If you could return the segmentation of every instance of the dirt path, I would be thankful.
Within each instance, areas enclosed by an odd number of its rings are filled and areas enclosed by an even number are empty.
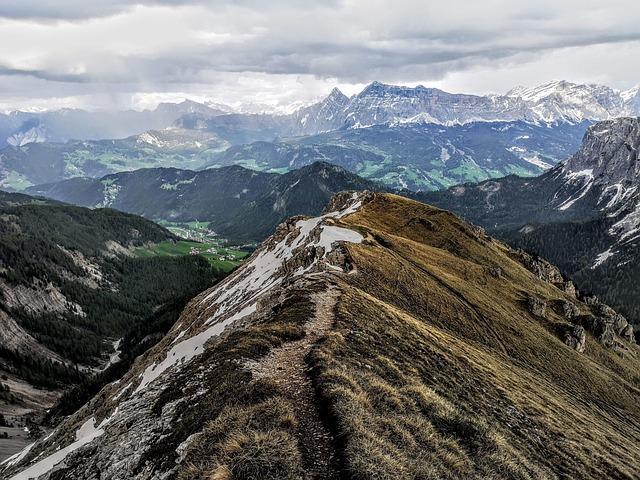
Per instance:
[[[340,293],[336,286],[329,285],[327,289],[312,295],[312,300],[315,304],[315,315],[305,326],[306,337],[296,341],[289,342],[271,352],[258,363],[250,367],[255,378],[268,377],[280,385],[296,410],[296,416],[298,423],[297,432],[308,480],[328,480],[341,478],[335,466],[335,459],[332,436],[321,420],[317,407],[313,385],[307,373],[305,358],[315,343],[322,339],[333,323],[333,309]]]

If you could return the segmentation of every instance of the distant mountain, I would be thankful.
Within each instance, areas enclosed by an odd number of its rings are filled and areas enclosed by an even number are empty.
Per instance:
[[[580,122],[586,119],[593,120],[603,120],[628,115],[640,115],[638,108],[639,97],[637,88],[621,92],[606,86],[593,84],[577,84],[565,81],[553,81],[533,88],[517,87],[507,93],[508,97],[522,99],[535,114],[538,119],[545,122],[556,121]]]
[[[532,88],[517,87],[504,95],[481,96],[450,93],[420,86],[412,88],[374,82],[350,99],[337,89],[319,103],[302,107],[290,114],[258,114],[234,113],[189,101],[178,104],[161,104],[154,111],[109,113],[68,110],[38,114],[13,114],[0,118],[0,137],[6,133],[7,147],[0,151],[0,187],[19,191],[29,186],[79,176],[99,177],[111,173],[151,167],[171,167],[197,169],[213,165],[239,164],[271,171],[284,171],[319,160],[332,162],[367,177],[394,187],[421,190],[444,188],[460,182],[481,180],[507,174],[536,175],[573,153],[585,129],[592,121],[640,113],[640,99],[637,88],[621,92],[599,85],[582,85],[559,81]]]
[[[178,127],[207,129],[235,144],[249,143],[257,141],[271,141],[275,138],[310,135],[348,128],[360,128],[378,125],[413,124],[432,124],[450,126],[479,122],[513,122],[520,121],[543,125],[563,122],[576,123],[640,114],[640,99],[637,88],[621,92],[605,86],[576,84],[564,81],[556,81],[532,88],[516,87],[504,95],[474,95],[449,93],[438,89],[420,86],[406,87],[373,82],[356,95],[349,98],[336,88],[326,98],[315,104],[303,107],[288,115],[258,114],[232,114],[213,117],[197,113],[187,115],[178,121]]]
[[[559,265],[586,288],[600,294],[611,304],[619,306],[636,320],[640,322],[640,306],[637,301],[637,283],[639,279],[640,217],[640,118],[621,118],[597,123],[588,129],[579,150],[569,159],[537,178],[527,179],[513,176],[474,184],[460,185],[441,192],[429,192],[416,195],[423,201],[451,210],[517,244],[538,252]]]
[[[65,142],[72,139],[85,140],[123,138],[149,130],[166,128],[170,126],[183,115],[194,114],[213,116],[222,114],[226,111],[188,100],[178,103],[161,103],[154,110],[134,111],[87,111],[76,109],[65,109],[40,113],[28,112],[13,112],[9,114],[0,114],[0,148],[9,145],[19,147],[32,143],[45,142]]]
[[[150,130],[134,136],[116,140],[74,140],[63,143],[32,143],[19,147],[8,146],[0,151],[0,188],[20,190],[32,185],[58,181],[79,176],[99,177],[111,173],[153,167],[176,167],[198,169],[211,162],[214,154],[227,148],[229,143],[206,131],[172,127],[160,130]]]
[[[254,242],[263,240],[277,224],[290,216],[318,214],[333,194],[345,190],[380,190],[385,188],[380,185],[361,178],[337,166],[321,162],[310,165],[283,175],[253,171],[237,166],[195,171],[166,168],[146,169],[109,175],[99,179],[77,178],[57,183],[29,188],[29,193],[88,207],[109,207],[143,216],[150,219],[186,222],[193,221],[210,222],[211,228],[224,237],[237,242],[249,241]]]
[[[499,479],[522,480],[568,478],[586,480],[640,477],[640,410],[638,406],[640,347],[633,343],[633,330],[613,309],[579,294],[554,266],[510,248],[447,212],[393,195],[346,192],[332,199],[323,216],[291,219],[280,225],[255,254],[226,280],[194,297],[164,339],[143,355],[118,380],[104,386],[85,406],[31,446],[0,466],[0,474],[9,479],[90,479],[106,473],[113,479],[239,480],[356,479]]]
[[[425,123],[406,123],[391,125],[378,125],[365,128],[342,129],[311,136],[284,139],[276,142],[256,142],[246,145],[233,146],[222,152],[212,154],[213,158],[210,164],[214,166],[237,164],[268,171],[282,172],[318,161],[328,161],[369,179],[383,183],[393,188],[408,188],[414,190],[431,190],[445,188],[462,182],[475,181],[512,174],[527,176],[539,174],[575,152],[589,123],[585,122],[575,124],[565,123],[539,125],[519,121],[515,122],[479,122],[462,125],[447,126]]]
[[[0,192],[0,413],[2,433],[12,436],[0,450],[0,457],[6,456],[7,450],[27,441],[28,431],[24,429],[27,416],[33,423],[45,409],[50,408],[62,391],[73,385],[84,384],[98,371],[116,360],[132,359],[130,353],[139,352],[138,345],[144,336],[164,332],[156,323],[158,314],[169,306],[179,311],[187,298],[224,276],[200,256],[138,258],[133,255],[133,248],[161,242],[174,242],[177,238],[164,228],[140,217],[108,209],[92,210],[17,194]],[[128,352],[116,353],[114,344],[124,337]],[[137,335],[138,329],[146,332],[142,337]]]
[[[500,122],[523,121],[541,124],[559,122],[579,123],[588,120],[603,120],[628,115],[640,115],[638,88],[622,92],[601,85],[584,85],[561,81],[555,81],[533,88],[518,87],[503,95],[479,95],[453,94],[434,88],[397,86],[373,82],[361,92],[348,99],[336,89],[322,102],[298,111],[293,116],[295,134],[312,134],[343,128],[355,128],[394,123],[431,123],[441,125],[459,125],[474,122]]]
[[[265,124],[272,117],[262,116],[224,115],[208,119],[205,127],[191,117],[182,117],[177,126],[160,130],[153,130],[120,140],[72,141],[64,143],[34,143],[19,147],[6,147],[0,151],[0,187],[19,191],[33,185],[58,181],[78,176],[99,177],[116,172],[155,167],[171,167],[193,169],[236,164],[267,171],[284,172],[318,161],[328,161],[373,180],[382,182],[392,187],[419,189],[436,189],[471,180],[477,181],[507,174],[536,175],[566,158],[576,150],[589,122],[539,125],[522,122],[482,122],[449,127],[431,124],[407,124],[381,125],[358,129],[342,129],[316,135],[278,140],[276,127],[271,131]],[[265,140],[242,145],[236,143],[259,137]],[[221,128],[211,126],[222,121],[232,122]]]

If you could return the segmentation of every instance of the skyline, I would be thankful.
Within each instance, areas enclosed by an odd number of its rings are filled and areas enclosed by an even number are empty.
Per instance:
[[[413,86],[420,84],[455,93],[503,93],[518,85],[533,86],[555,79],[606,85],[623,91],[640,83],[640,72],[632,60],[640,55],[640,5],[630,0],[614,0],[607,3],[570,0],[559,5],[550,1],[509,2],[498,0],[479,3],[454,0],[445,5],[431,1],[405,0],[395,2],[391,11],[383,1],[368,2],[328,0],[309,5],[292,0],[277,0],[266,5],[254,0],[142,0],[134,3],[117,0],[94,2],[75,0],[58,1],[55,9],[34,0],[1,2],[0,13],[0,111],[69,108],[152,109],[158,102],[184,99],[208,100],[237,108],[252,104],[267,110],[282,110],[293,104],[307,104],[328,94],[336,86],[350,97],[372,81]]]

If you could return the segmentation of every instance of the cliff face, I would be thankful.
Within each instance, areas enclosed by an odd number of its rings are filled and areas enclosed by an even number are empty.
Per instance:
[[[611,308],[581,297],[553,265],[513,250],[447,212],[388,194],[351,193],[335,196],[326,215],[313,218],[296,217],[282,224],[243,267],[218,285],[194,298],[165,339],[140,358],[123,378],[105,387],[94,399],[45,438],[4,464],[6,478],[222,479],[377,478],[634,478],[640,474],[640,409],[637,403],[639,348],[622,333]]]

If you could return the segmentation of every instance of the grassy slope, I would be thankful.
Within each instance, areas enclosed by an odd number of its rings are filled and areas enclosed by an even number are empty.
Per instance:
[[[309,436],[300,423],[300,406],[294,403],[281,385],[269,378],[252,379],[246,360],[259,360],[277,347],[304,336],[304,323],[315,313],[311,295],[334,283],[340,290],[332,332],[313,348],[307,360],[318,396],[318,407],[335,435],[335,450],[346,479],[448,479],[637,478],[640,472],[640,408],[638,404],[639,348],[632,344],[624,357],[602,347],[589,335],[586,353],[580,354],[561,343],[556,327],[565,323],[553,310],[556,300],[568,299],[565,293],[537,279],[512,258],[504,244],[490,240],[446,212],[391,195],[378,195],[357,213],[341,220],[367,234],[365,244],[347,246],[355,268],[354,274],[316,276],[302,289],[297,282],[285,289],[276,304],[265,309],[259,321],[237,327],[174,374],[170,385],[153,404],[158,415],[180,398],[191,398],[206,385],[207,393],[184,409],[180,418],[140,461],[146,468],[169,469],[176,466],[176,448],[192,435],[177,476],[180,480],[302,479],[307,468],[300,440]],[[69,438],[89,412],[101,419],[114,409],[113,388],[107,387],[90,402],[83,414],[67,424]],[[547,318],[534,318],[526,309],[525,300],[532,293],[549,300]],[[200,316],[205,291],[187,306],[180,321],[189,322]],[[171,335],[144,356],[164,351],[172,340]],[[142,364],[136,363],[128,378],[137,378]],[[497,266],[503,270],[499,279],[488,273]]]
[[[328,403],[344,445],[344,460],[354,478],[636,478],[640,471],[640,427],[638,346],[632,345],[626,358],[602,347],[590,336],[585,354],[580,354],[564,346],[555,331],[566,322],[550,309],[546,319],[534,318],[525,308],[526,295],[535,294],[553,304],[568,297],[553,286],[541,282],[510,257],[507,249],[498,242],[485,240],[451,214],[397,197],[380,196],[346,221],[364,228],[379,240],[373,245],[348,245],[360,274],[351,276],[339,303],[335,333],[314,355],[319,388]],[[503,272],[501,279],[488,274],[489,268],[499,266]]]
[[[336,280],[342,292],[336,308],[334,330],[308,356],[322,411],[335,436],[337,455],[347,478],[365,479],[554,478],[638,478],[640,449],[639,366],[637,345],[630,345],[624,359],[589,336],[584,355],[566,347],[559,337],[559,329],[567,323],[554,310],[562,300],[578,301],[536,277],[512,258],[508,248],[464,224],[452,214],[395,196],[377,195],[374,201],[343,221],[367,233],[368,241],[360,245],[347,245],[358,273]],[[262,478],[299,478],[304,462],[294,440],[306,434],[297,430],[296,408],[277,385],[264,385],[264,379],[247,385],[234,381],[230,395],[238,399],[227,405],[220,392],[209,397],[217,404],[205,432],[189,450],[182,478],[250,479],[255,468]],[[236,358],[260,358],[270,349],[268,338],[276,332],[281,342],[297,330],[291,327],[309,315],[292,307],[303,299],[302,293],[290,292],[291,303],[255,326],[234,333],[215,350]],[[546,318],[536,318],[526,309],[526,299],[532,293],[549,301]],[[237,377],[249,381],[244,370],[232,366]],[[499,279],[488,273],[495,266],[503,270]],[[579,304],[585,315],[590,307]]]

